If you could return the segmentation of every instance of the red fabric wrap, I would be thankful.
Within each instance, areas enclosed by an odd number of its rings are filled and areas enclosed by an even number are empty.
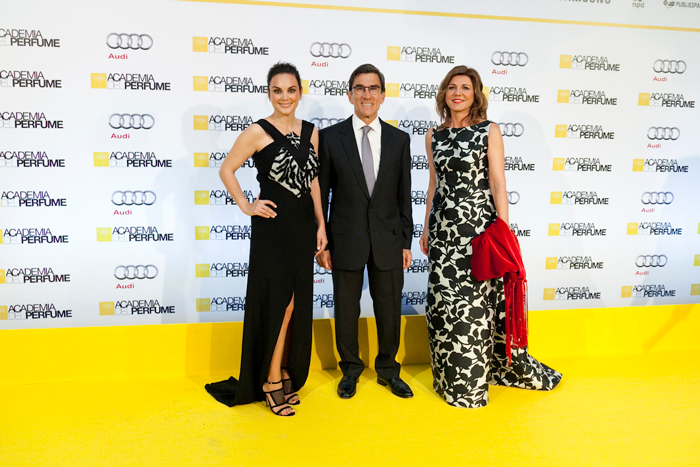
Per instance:
[[[497,218],[484,232],[472,240],[472,252],[471,271],[473,276],[479,281],[503,277],[506,309],[505,329],[506,335],[506,350],[510,366],[512,361],[511,356],[511,346],[518,348],[526,348],[528,331],[527,324],[527,280],[519,243],[517,238],[503,220]]]

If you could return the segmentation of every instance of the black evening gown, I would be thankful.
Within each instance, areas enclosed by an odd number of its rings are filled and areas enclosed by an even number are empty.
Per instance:
[[[228,406],[240,405],[264,400],[262,386],[266,379],[273,352],[278,339],[286,308],[294,296],[294,311],[290,322],[291,340],[288,369],[295,390],[301,389],[308,377],[312,340],[313,264],[316,245],[316,223],[310,185],[319,172],[318,160],[310,141],[314,125],[303,120],[301,135],[283,135],[266,120],[258,120],[258,124],[275,140],[253,156],[258,173],[257,179],[260,184],[260,199],[271,200],[277,205],[275,218],[252,217],[249,269],[245,307],[240,375],[238,381],[234,378],[205,385],[206,390],[218,401]]]

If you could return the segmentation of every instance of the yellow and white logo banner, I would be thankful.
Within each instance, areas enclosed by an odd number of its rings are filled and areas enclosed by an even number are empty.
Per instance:
[[[0,329],[228,321],[243,320],[250,245],[254,231],[218,178],[219,167],[239,133],[273,111],[267,98],[266,70],[280,60],[296,64],[303,80],[303,98],[296,114],[322,129],[342,121],[353,113],[346,95],[351,70],[364,63],[374,63],[386,76],[386,96],[379,117],[411,136],[412,194],[414,220],[413,265],[406,271],[402,306],[405,314],[424,313],[429,265],[417,245],[424,226],[429,171],[424,135],[440,121],[434,107],[440,81],[454,65],[465,64],[480,71],[489,105],[488,116],[503,134],[511,228],[519,237],[527,267],[531,309],[587,308],[700,302],[700,215],[697,198],[700,175],[700,67],[696,45],[700,39],[700,10],[693,3],[631,0],[483,2],[473,0],[445,3],[402,0],[383,7],[369,0],[313,2],[126,0],[107,14],[94,8],[94,2],[76,0],[68,18],[62,1],[17,2],[3,13],[0,28],[0,284]],[[314,276],[314,317],[333,317],[332,275],[316,266]],[[247,200],[255,200],[259,190],[252,159],[236,172]],[[367,293],[361,301],[363,316],[373,314]]]

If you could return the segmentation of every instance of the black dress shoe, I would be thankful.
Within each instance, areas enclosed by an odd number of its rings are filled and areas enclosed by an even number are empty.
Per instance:
[[[377,381],[380,385],[385,386],[389,385],[393,394],[399,397],[406,398],[411,398],[414,394],[410,388],[400,377],[396,377],[388,379],[378,376]]]
[[[344,375],[339,382],[337,391],[339,396],[344,399],[348,399],[354,396],[356,392],[357,378],[352,377]]]

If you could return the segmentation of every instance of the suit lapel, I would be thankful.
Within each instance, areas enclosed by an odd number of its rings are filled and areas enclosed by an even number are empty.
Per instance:
[[[345,123],[341,129],[342,136],[341,137],[342,146],[358,181],[365,195],[369,198],[369,193],[363,170],[356,139],[354,134],[352,122],[352,116],[345,121]]]
[[[386,172],[389,170],[388,167],[393,147],[393,139],[390,132],[390,126],[380,119],[381,129],[382,127],[381,142],[381,147],[379,169],[374,189],[375,193],[381,184],[384,178],[386,178]]]

